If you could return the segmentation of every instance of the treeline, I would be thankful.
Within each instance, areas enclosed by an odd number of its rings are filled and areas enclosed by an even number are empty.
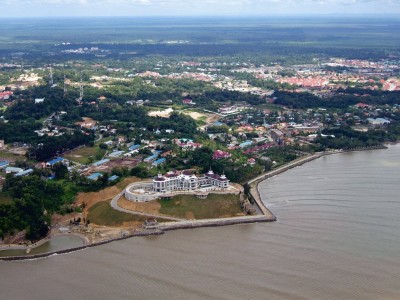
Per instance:
[[[51,137],[47,136],[39,137],[35,140],[36,144],[31,147],[28,154],[30,158],[33,158],[38,161],[45,161],[62,153],[68,150],[76,148],[82,145],[88,144],[94,141],[94,134],[84,133],[78,130],[77,130],[72,133],[65,133],[64,135],[56,137]]]
[[[360,48],[344,46],[338,46],[334,47],[317,41],[315,46],[302,42],[302,38],[299,38],[299,32],[289,35],[284,40],[281,33],[272,41],[259,42],[259,36],[250,38],[245,37],[238,39],[235,32],[231,32],[237,41],[233,43],[220,43],[219,40],[209,37],[206,42],[202,39],[201,43],[175,44],[166,44],[162,43],[154,44],[137,44],[123,43],[91,44],[91,46],[111,50],[106,59],[115,60],[130,60],[134,57],[141,57],[158,55],[165,56],[211,57],[229,56],[238,55],[256,54],[263,55],[284,56],[293,61],[297,61],[296,57],[307,55],[335,57],[345,57],[355,59],[380,59],[386,57],[385,51],[374,47],[366,48]],[[52,59],[65,61],[74,60],[78,58],[90,61],[97,61],[101,60],[93,54],[71,54],[58,52],[62,50],[70,48],[70,46],[60,46],[54,48],[55,54]],[[39,52],[31,51],[30,55],[35,55],[38,59],[42,58]],[[74,44],[74,48],[87,47],[87,43],[81,44]],[[226,38],[226,32],[223,37]],[[335,44],[336,40],[331,43]],[[267,39],[271,39],[270,35]]]
[[[0,122],[0,139],[4,139],[6,143],[20,142],[25,143],[31,143],[37,141],[38,137],[34,131],[41,128],[41,124],[30,118],[24,121],[11,121],[8,123]]]
[[[295,93],[284,91],[276,91],[273,97],[276,97],[275,104],[287,106],[291,108],[297,109],[318,108],[316,107],[327,108],[332,108],[343,109],[361,102],[374,105],[383,105],[387,104],[391,105],[396,104],[400,104],[400,92],[373,91],[362,89],[348,89],[344,90],[339,90],[337,95],[326,98],[322,98],[309,93]],[[362,97],[358,96],[354,94],[366,95]]]
[[[2,192],[12,199],[11,204],[0,204],[0,237],[3,238],[7,235],[13,235],[18,232],[26,230],[26,239],[35,241],[47,235],[51,222],[51,216],[55,213],[63,214],[70,213],[79,208],[71,207],[77,193],[82,192],[97,191],[111,184],[109,180],[109,175],[107,172],[96,181],[90,180],[75,171],[69,173],[66,166],[60,163],[55,165],[50,169],[35,169],[33,175],[24,177],[15,177],[11,175],[7,175]],[[117,168],[112,170],[112,175],[117,175],[123,177],[129,175],[129,171],[125,168]],[[51,175],[54,175],[54,179],[50,180],[46,179]],[[90,220],[82,220],[86,223]]]
[[[7,178],[3,187],[3,192],[9,193],[13,200],[12,204],[0,205],[0,236],[4,237],[7,234],[13,234],[19,231],[26,230],[26,238],[33,241],[37,240],[44,236],[48,233],[51,219],[52,213],[58,210],[63,203],[63,189],[61,184],[51,181],[42,181],[39,176],[19,177],[13,177],[11,176]]]
[[[339,128],[325,129],[321,133],[331,136],[325,137],[320,136],[314,141],[321,145],[323,149],[327,148],[336,149],[349,149],[363,147],[375,146],[383,144],[387,140],[387,135],[385,131],[381,130],[371,130],[367,132],[362,132],[353,130],[349,127],[343,127]],[[332,134],[335,137],[331,137]]]
[[[191,152],[189,162],[192,166],[196,166],[200,167],[200,171],[204,173],[208,172],[210,168],[216,173],[221,174],[225,174],[230,181],[234,182],[243,183],[257,176],[264,170],[263,166],[257,164],[252,166],[248,165],[244,166],[246,162],[247,158],[243,157],[237,160],[230,159],[212,160],[213,150],[207,147],[202,147]]]
[[[25,120],[29,118],[32,118],[36,120],[50,115],[55,112],[62,111],[70,111],[72,107],[76,107],[78,102],[74,101],[78,94],[64,97],[63,89],[57,87],[53,88],[46,86],[38,86],[22,91],[17,91],[14,96],[19,99],[14,104],[5,111],[5,117],[10,120]],[[44,102],[36,104],[34,100],[38,98],[45,98]]]
[[[268,80],[257,78],[252,74],[244,72],[233,72],[229,74],[233,76],[237,79],[240,80],[246,80],[249,84],[253,86],[258,87],[265,89],[276,90],[285,89],[289,89],[293,88],[290,84],[286,83],[280,83],[273,80]]]
[[[219,90],[209,91],[204,93],[204,94],[193,96],[192,99],[196,104],[205,105],[209,104],[212,101],[223,103],[238,102],[246,102],[253,105],[258,105],[265,102],[265,99],[253,94],[247,93],[243,93],[235,91]]]
[[[196,133],[197,129],[196,122],[188,116],[173,112],[169,118],[153,117],[148,116],[148,111],[142,108],[128,105],[115,107],[110,105],[100,105],[99,109],[88,105],[83,107],[85,115],[99,121],[106,122],[111,122],[118,121],[118,123],[126,123],[126,129],[133,128],[146,128],[147,130],[166,129],[172,129],[177,132],[188,134]]]

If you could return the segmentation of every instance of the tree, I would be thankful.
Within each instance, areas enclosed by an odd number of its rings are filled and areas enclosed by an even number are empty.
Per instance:
[[[108,145],[104,143],[101,143],[99,146],[100,149],[107,150],[108,149]]]
[[[61,163],[55,163],[57,164],[53,165],[52,170],[55,174],[56,179],[64,179],[68,178],[69,174],[68,169],[64,164],[60,162]]]

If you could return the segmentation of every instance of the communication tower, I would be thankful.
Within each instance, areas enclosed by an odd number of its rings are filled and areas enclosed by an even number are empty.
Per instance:
[[[63,89],[64,93],[64,98],[66,96],[67,92],[66,76],[67,75],[64,75],[64,85]]]

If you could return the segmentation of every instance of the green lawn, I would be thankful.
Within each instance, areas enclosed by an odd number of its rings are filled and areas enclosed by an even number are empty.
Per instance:
[[[133,222],[135,221],[142,222],[148,218],[131,214],[120,212],[112,208],[109,201],[104,202],[99,202],[89,209],[88,220],[92,223],[99,225],[106,226],[119,226],[126,222]]]
[[[240,206],[239,196],[229,194],[225,195],[211,194],[205,199],[199,199],[191,195],[180,195],[168,200],[163,200],[165,199],[158,200],[161,205],[160,213],[181,218],[198,219],[205,219],[225,217],[232,217],[244,214]]]

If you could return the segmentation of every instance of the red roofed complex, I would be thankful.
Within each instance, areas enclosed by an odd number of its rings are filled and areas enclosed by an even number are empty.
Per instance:
[[[193,105],[195,104],[192,100],[187,98],[187,99],[182,100],[183,105],[184,104]]]
[[[229,152],[227,152],[220,150],[216,150],[214,153],[212,158],[215,160],[228,158],[232,156],[231,155]]]
[[[10,96],[14,94],[13,93],[12,91],[3,91],[5,92],[0,92],[0,98],[1,100],[5,100],[9,99]]]
[[[251,154],[256,153],[261,151],[266,150],[276,145],[273,143],[267,143],[265,144],[251,148],[245,151],[244,150],[244,154]]]

